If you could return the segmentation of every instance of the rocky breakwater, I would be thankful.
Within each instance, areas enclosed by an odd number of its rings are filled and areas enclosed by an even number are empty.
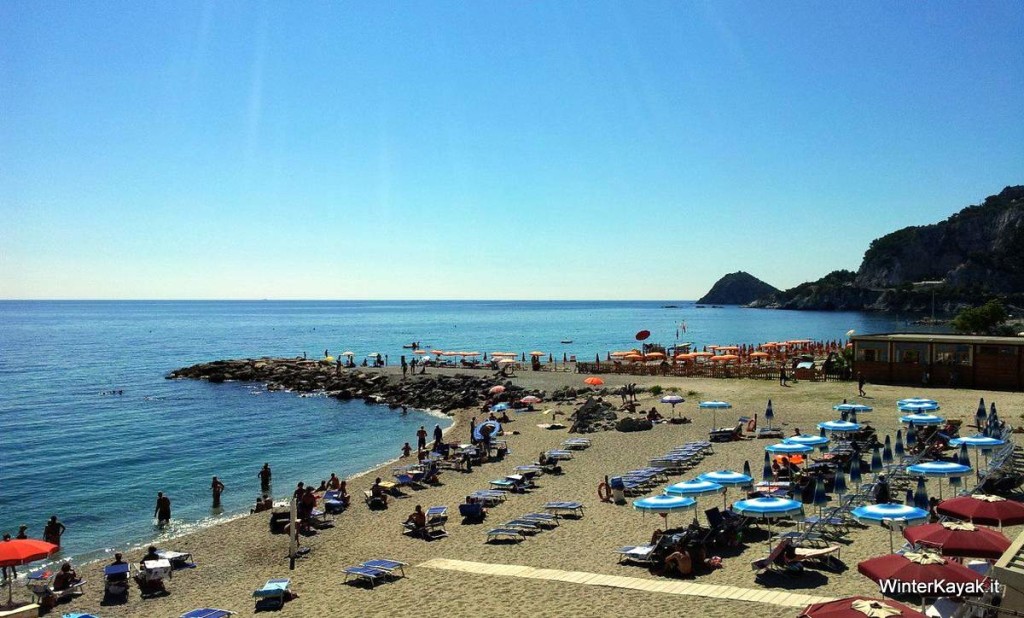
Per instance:
[[[543,391],[529,391],[489,375],[423,375],[402,379],[372,370],[342,369],[331,363],[297,358],[262,358],[252,359],[222,360],[199,364],[172,371],[166,379],[194,379],[217,383],[232,381],[264,383],[269,391],[285,390],[305,394],[321,393],[340,400],[360,399],[368,403],[388,405],[393,408],[403,406],[425,410],[438,410],[449,414],[454,410],[464,408],[479,408],[484,402],[513,401],[530,394],[543,398]],[[505,386],[505,392],[492,396],[488,391],[496,385]]]

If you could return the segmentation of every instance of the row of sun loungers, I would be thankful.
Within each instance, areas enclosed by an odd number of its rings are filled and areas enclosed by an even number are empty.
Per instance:
[[[567,515],[582,517],[584,506],[581,502],[549,502],[544,505],[545,513],[529,513],[507,522],[496,528],[491,529],[487,533],[485,542],[504,539],[519,542],[545,529],[550,529],[559,526],[559,519]]]

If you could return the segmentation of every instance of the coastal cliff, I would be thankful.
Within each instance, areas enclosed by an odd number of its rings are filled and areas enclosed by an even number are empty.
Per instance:
[[[985,199],[982,204],[970,206],[939,223],[904,228],[881,237],[871,243],[857,272],[841,270],[784,291],[764,295],[748,305],[755,307],[813,310],[866,310],[871,311],[928,312],[933,306],[938,313],[950,313],[999,297],[1012,307],[1024,306],[1024,186],[1013,186]]]
[[[760,298],[779,292],[778,289],[744,271],[739,271],[724,276],[715,283],[707,294],[696,302],[699,304],[746,305]]]

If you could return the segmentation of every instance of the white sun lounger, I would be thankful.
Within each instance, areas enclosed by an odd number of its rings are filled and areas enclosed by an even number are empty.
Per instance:
[[[642,563],[651,563],[653,554],[656,547],[655,545],[642,545],[638,546],[627,546],[618,548],[613,552],[619,554],[619,562],[630,561]]]
[[[558,515],[567,514],[571,514],[582,518],[584,506],[582,502],[556,501],[546,503],[543,508],[550,513]]]

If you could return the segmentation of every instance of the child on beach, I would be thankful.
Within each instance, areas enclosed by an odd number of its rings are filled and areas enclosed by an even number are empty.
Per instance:
[[[411,455],[411,451],[412,449],[409,443],[407,441],[401,449],[402,453],[402,458],[407,458]]]

